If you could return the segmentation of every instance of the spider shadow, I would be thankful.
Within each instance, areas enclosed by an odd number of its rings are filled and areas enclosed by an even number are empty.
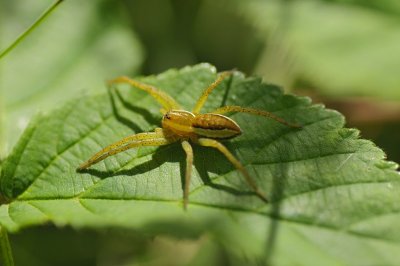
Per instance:
[[[279,236],[279,232],[282,202],[285,196],[285,192],[288,176],[288,165],[283,163],[271,163],[270,174],[272,178],[271,186],[269,187],[270,193],[268,193],[269,205],[269,210],[268,215],[270,219],[266,226],[267,230],[265,237],[265,249],[266,251],[261,259],[263,265],[273,265],[272,263],[276,244]],[[267,141],[255,138],[235,141],[235,145],[247,147],[251,147],[264,148],[268,146],[282,135],[288,134],[292,131],[298,131],[298,128],[287,128],[283,127],[280,131],[271,136],[271,140]],[[285,161],[286,153],[285,155],[286,150],[278,150],[277,162],[281,162]],[[230,152],[236,149],[229,148]]]
[[[108,88],[107,91],[109,98],[113,114],[117,121],[123,124],[134,132],[142,132],[146,131],[131,120],[120,114],[117,105],[116,100],[114,94],[118,99],[122,106],[126,109],[135,113],[141,116],[150,124],[155,124],[159,121],[147,110],[143,108],[134,105],[124,99],[120,92],[116,89]],[[134,170],[130,171],[125,171],[127,170],[117,172],[113,171],[102,171],[92,168],[87,169],[77,170],[77,172],[82,173],[87,173],[94,176],[98,177],[102,179],[120,175],[127,174],[133,175],[139,173],[139,171],[135,172]],[[160,166],[161,164],[157,165]],[[146,167],[146,165],[143,166]]]
[[[199,176],[205,185],[218,190],[221,190],[236,196],[240,196],[257,195],[250,189],[246,190],[238,189],[233,186],[230,186],[213,182],[213,180],[210,176],[210,173],[213,173],[217,175],[217,177],[226,175],[228,173],[237,170],[228,160],[224,155],[217,150],[209,147],[205,147],[194,145],[194,164],[198,172]],[[229,143],[222,143],[236,156],[233,151],[230,147]],[[241,175],[240,173],[237,174]]]
[[[282,205],[282,201],[284,198],[285,185],[287,184],[288,172],[288,166],[285,164],[277,164],[276,168],[273,170],[272,177],[272,185],[271,190],[272,192],[270,198],[271,210],[269,215],[271,220],[269,224],[267,224],[268,229],[266,237],[265,248],[266,252],[265,252],[263,260],[265,261],[265,265],[272,265],[273,257],[275,248],[277,241],[280,223],[281,211]],[[284,158],[285,154],[280,154],[280,158]]]
[[[90,174],[96,176],[100,178],[106,178],[118,176],[135,176],[158,168],[165,163],[170,162],[178,162],[182,164],[183,155],[183,151],[180,152],[177,146],[178,143],[173,143],[167,146],[161,146],[155,150],[150,159],[146,161],[136,165],[128,169],[124,169],[116,171],[102,171],[95,169],[91,169],[93,168],[82,170],[81,172]]]
[[[225,91],[223,93],[222,100],[220,106],[221,107],[225,106],[230,92],[232,88],[233,76],[234,75],[230,75],[228,79],[227,78],[227,83]]]
[[[282,201],[285,196],[285,192],[288,176],[288,165],[283,163],[276,163],[272,161],[271,164],[270,173],[272,177],[271,188],[270,186],[269,200],[270,210],[268,214],[270,221],[266,226],[268,229],[265,238],[265,249],[266,251],[263,256],[262,261],[267,265],[272,265],[273,258],[276,244],[278,239],[282,204]],[[266,141],[260,142],[260,140],[254,139],[238,140],[236,143],[241,146],[259,147],[260,148],[267,147],[280,136],[290,132],[300,130],[296,128],[284,128],[272,137],[270,141]],[[286,150],[278,150],[277,162],[281,162],[285,161],[286,153],[285,155]]]
[[[118,110],[114,95],[115,94],[119,101],[121,103],[124,108],[143,117],[149,124],[154,125],[159,123],[159,120],[156,119],[153,114],[152,114],[147,110],[143,108],[134,105],[124,99],[119,91],[115,89],[115,90],[108,89],[107,92],[109,96],[112,109],[114,115],[119,122],[130,128],[135,132],[142,132],[146,129],[144,129],[140,127],[130,119],[129,119],[122,115],[120,113]],[[114,91],[113,95],[112,91]]]

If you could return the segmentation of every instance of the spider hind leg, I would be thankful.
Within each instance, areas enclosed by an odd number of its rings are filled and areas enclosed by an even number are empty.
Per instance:
[[[225,71],[227,72],[222,72],[212,84],[207,88],[203,91],[202,95],[201,95],[192,111],[194,114],[198,114],[205,103],[208,97],[213,90],[227,77],[233,74],[233,72],[231,71]]]
[[[212,113],[219,114],[223,114],[231,112],[238,112],[245,113],[253,115],[261,116],[263,117],[272,119],[276,121],[289,127],[296,128],[302,128],[302,126],[301,125],[287,122],[286,120],[280,117],[279,117],[272,113],[267,111],[256,109],[248,107],[234,106],[223,106],[213,111]]]

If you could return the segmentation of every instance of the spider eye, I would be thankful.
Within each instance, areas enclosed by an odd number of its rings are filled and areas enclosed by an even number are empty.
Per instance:
[[[166,119],[171,119],[170,115],[167,113],[165,116]]]

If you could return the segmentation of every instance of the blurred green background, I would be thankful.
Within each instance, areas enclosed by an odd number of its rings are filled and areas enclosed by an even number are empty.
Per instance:
[[[400,163],[400,1],[396,0],[274,0],[236,0],[118,0],[89,1],[69,0],[63,3],[45,22],[8,55],[0,60],[0,158],[6,157],[34,113],[41,112],[48,113],[68,99],[91,93],[101,93],[105,91],[104,81],[119,75],[152,75],[168,69],[205,62],[215,65],[218,70],[237,69],[249,75],[262,76],[266,82],[279,84],[288,92],[312,97],[315,102],[337,110],[346,115],[347,127],[360,128],[362,137],[373,141],[387,153],[389,160]],[[223,264],[241,265],[237,258],[228,258],[219,245],[206,237],[177,241],[164,237],[151,238],[130,232],[111,230],[107,232],[77,232],[70,229],[61,230],[48,227],[29,230],[10,236],[18,265],[162,265]],[[4,48],[30,25],[52,2],[47,0],[27,1],[22,0],[4,1],[0,1],[0,49]]]

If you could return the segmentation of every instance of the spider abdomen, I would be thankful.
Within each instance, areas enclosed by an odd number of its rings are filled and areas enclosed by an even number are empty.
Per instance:
[[[231,119],[225,116],[218,114],[209,113],[205,114],[200,114],[195,116],[192,123],[193,130],[197,135],[210,138],[224,139],[228,138],[232,138],[241,134],[242,131],[237,123]]]

